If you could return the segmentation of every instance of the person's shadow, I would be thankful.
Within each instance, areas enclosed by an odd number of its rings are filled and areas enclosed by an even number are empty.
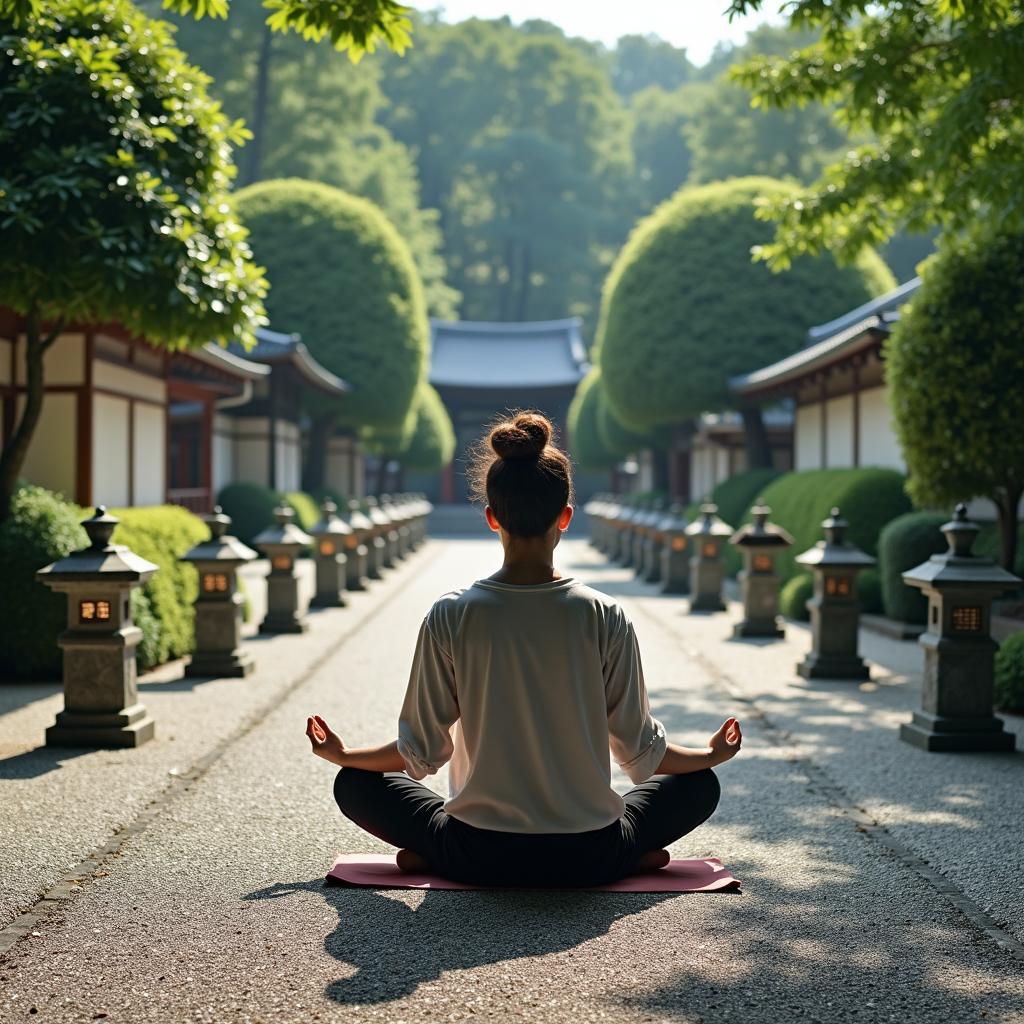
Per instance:
[[[356,968],[355,972],[328,985],[324,995],[341,1004],[383,1003],[403,998],[444,972],[567,950],[606,933],[617,919],[641,912],[679,894],[667,893],[636,894],[578,891],[450,891],[426,890],[417,909],[376,890],[326,887],[320,878],[308,881],[275,884],[244,896],[247,901],[280,898],[297,891],[319,892],[338,915],[338,926],[325,938],[325,949],[331,956]]]

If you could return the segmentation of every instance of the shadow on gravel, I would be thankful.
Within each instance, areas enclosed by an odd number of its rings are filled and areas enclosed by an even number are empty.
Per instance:
[[[617,921],[674,898],[694,899],[676,894],[629,894],[570,892],[424,891],[417,907],[407,905],[408,891],[387,895],[368,889],[327,888],[319,878],[297,883],[279,883],[246,895],[245,900],[277,899],[299,891],[318,892],[338,914],[338,925],[325,940],[325,950],[335,959],[354,968],[354,972],[329,984],[324,995],[340,1004],[379,1004],[408,997],[424,984],[438,979],[444,972],[464,970],[505,961],[567,951],[608,932]]]
[[[51,748],[44,745],[6,758],[0,758],[0,780],[22,780],[38,777],[60,769],[65,761],[94,752],[90,748]]]

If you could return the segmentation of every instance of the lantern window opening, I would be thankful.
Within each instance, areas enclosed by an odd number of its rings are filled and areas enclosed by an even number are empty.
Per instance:
[[[671,543],[672,549],[676,551],[685,551],[687,544],[685,537],[675,537]]]
[[[319,549],[320,554],[324,556],[330,556],[336,553],[335,545],[333,541],[324,539],[320,542]]]
[[[752,567],[755,572],[770,573],[773,568],[773,560],[771,556],[766,554],[758,554],[753,556],[752,563]]]
[[[706,542],[702,548],[702,555],[706,558],[716,558],[718,553],[717,543],[711,542]]]
[[[957,606],[952,609],[951,616],[951,626],[954,631],[960,633],[978,633],[982,631],[982,606],[974,606]]]
[[[287,571],[292,568],[292,560],[290,556],[284,555],[275,555],[272,560],[272,567],[277,570]]]

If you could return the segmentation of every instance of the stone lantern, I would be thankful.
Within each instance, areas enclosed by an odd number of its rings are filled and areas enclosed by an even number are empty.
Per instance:
[[[775,561],[778,554],[793,544],[793,538],[782,528],[767,521],[772,510],[759,497],[751,512],[753,521],[739,528],[728,542],[739,550],[744,560],[744,566],[739,575],[743,597],[744,619],[734,626],[733,637],[784,637],[784,631],[777,622],[779,578],[775,570]]]
[[[409,548],[409,537],[410,531],[406,521],[405,512],[395,501],[391,495],[387,494],[381,496],[381,506],[390,519],[394,530],[396,534],[395,541],[394,560],[400,560],[404,558]]]
[[[419,547],[427,537],[428,519],[433,507],[431,503],[424,494],[419,493],[414,496],[414,524],[413,534],[415,547]]]
[[[925,652],[921,711],[914,711],[912,721],[901,725],[900,736],[906,742],[930,751],[1013,751],[1016,738],[992,712],[995,643],[990,636],[991,602],[996,596],[1019,585],[1022,581],[996,564],[992,559],[970,554],[980,527],[968,520],[965,505],[958,504],[953,520],[941,527],[950,548],[903,574],[903,582],[922,591],[928,600],[928,624],[919,641]]]
[[[686,535],[689,541],[691,550],[690,565],[691,612],[725,610],[725,605],[722,596],[724,572],[722,556],[724,543],[733,533],[732,528],[717,516],[717,504],[710,502],[700,505],[701,518],[686,527]]]
[[[372,525],[358,510],[358,501],[348,501],[348,509],[355,507],[356,511],[340,512],[337,516],[350,528],[343,538],[346,559],[345,568],[345,585],[347,590],[351,592],[367,590],[367,575],[368,550],[363,540],[363,532],[368,532]]]
[[[390,558],[387,534],[390,528],[390,522],[380,509],[375,497],[369,496],[364,499],[363,506],[365,515],[372,524],[372,531],[367,541],[369,550],[369,561],[368,576],[372,579],[379,579],[382,575],[382,570],[393,567],[393,563]]]
[[[347,539],[353,535],[352,527],[337,515],[337,506],[333,500],[326,498],[321,505],[321,520],[309,531],[315,542],[316,590],[312,603],[317,607],[343,607],[347,603],[344,594],[347,576]]]
[[[294,510],[287,506],[275,508],[275,523],[254,538],[254,543],[269,559],[271,567],[267,579],[267,613],[259,628],[260,633],[302,633],[308,631],[309,623],[300,607],[300,579],[295,562],[302,551],[313,544],[313,539],[294,523]]]
[[[614,533],[608,556],[611,561],[622,562],[628,550],[628,544],[631,534],[629,527],[631,518],[636,510],[635,504],[629,496],[624,496],[617,504],[612,525],[614,529]]]
[[[589,537],[591,546],[601,551],[601,538],[604,522],[602,515],[604,498],[604,494],[595,494],[583,505],[582,510],[586,515],[589,529]]]
[[[651,546],[651,541],[656,535],[655,527],[663,515],[664,502],[660,499],[654,499],[648,505],[643,514],[637,517],[636,524],[636,537],[634,541],[634,552],[633,563],[637,578],[644,579],[649,571],[648,559]]]
[[[858,572],[875,564],[875,560],[844,539],[849,523],[841,518],[839,508],[833,508],[829,517],[822,524],[826,538],[796,557],[796,562],[809,568],[814,576],[814,594],[807,604],[811,617],[812,649],[796,669],[802,677],[847,680],[869,679],[869,669],[858,654],[859,616],[860,612],[856,589],[856,576]]]
[[[656,583],[661,580],[661,551],[664,539],[660,529],[660,525],[665,515],[665,501],[657,498],[651,511],[647,516],[644,525],[645,537],[642,554],[638,571],[638,577],[647,582]]]
[[[47,746],[136,747],[154,737],[155,723],[138,699],[135,655],[142,633],[131,618],[130,591],[151,579],[159,567],[110,540],[118,520],[99,505],[93,516],[82,523],[91,544],[37,571],[36,578],[51,589],[68,595],[68,627],[56,640],[63,653],[64,708],[46,731]]]
[[[251,653],[242,648],[242,630],[244,598],[238,587],[238,571],[240,566],[257,558],[257,553],[233,536],[226,534],[232,520],[217,505],[211,515],[203,517],[210,531],[210,538],[198,544],[182,557],[181,561],[193,564],[198,574],[199,591],[195,604],[195,649],[184,674],[193,677],[245,677],[255,669],[255,663]]]
[[[658,530],[662,538],[661,547],[661,571],[662,593],[669,594],[687,594],[690,589],[689,542],[686,534],[687,522],[685,518],[683,505],[674,502],[658,524]]]
[[[624,517],[624,535],[621,550],[621,565],[631,568],[635,566],[640,520],[646,515],[648,508],[646,500],[641,500],[631,507]]]

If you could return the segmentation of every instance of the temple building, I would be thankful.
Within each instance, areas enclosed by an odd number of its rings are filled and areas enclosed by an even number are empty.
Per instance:
[[[442,473],[437,493],[430,496],[441,503],[463,502],[468,498],[467,453],[494,418],[512,409],[536,408],[549,417],[558,429],[563,445],[568,408],[578,383],[589,368],[578,317],[560,320],[522,323],[432,321],[432,349],[430,383],[437,389],[453,422],[457,441],[454,462]]]
[[[881,347],[899,316],[900,307],[917,291],[921,280],[916,277],[888,293],[861,306],[828,323],[810,329],[804,347],[788,357],[753,372],[732,378],[729,386],[737,396],[769,407],[787,399],[794,404],[793,470],[867,466],[886,467],[907,471],[893,427]]]

